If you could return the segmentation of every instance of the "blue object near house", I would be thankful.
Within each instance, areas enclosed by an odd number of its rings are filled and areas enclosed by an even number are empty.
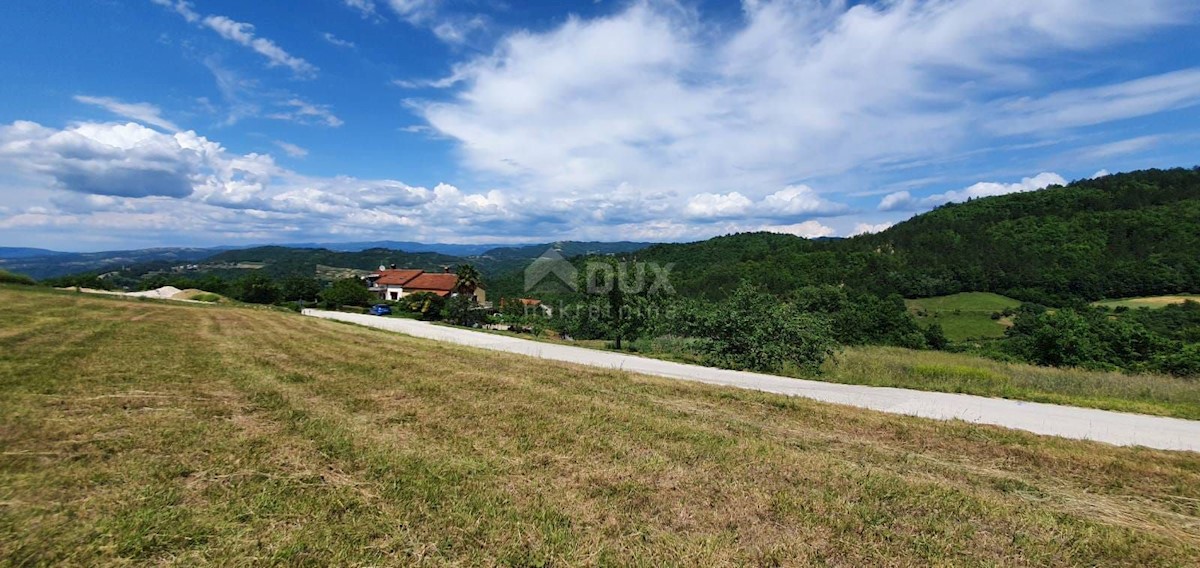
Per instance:
[[[371,307],[369,311],[370,314],[375,315],[381,316],[390,315],[392,312],[390,306],[383,304],[378,304]]]

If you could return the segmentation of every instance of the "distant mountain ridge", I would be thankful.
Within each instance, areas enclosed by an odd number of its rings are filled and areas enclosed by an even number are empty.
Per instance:
[[[616,254],[640,250],[654,243],[618,242],[614,243],[569,241],[527,245],[455,244],[431,244],[402,241],[363,241],[365,242],[269,245],[249,247],[223,247],[201,248],[171,247],[83,253],[11,247],[0,248],[0,268],[40,279],[91,272],[100,273],[134,266],[141,272],[162,270],[179,263],[216,263],[267,262],[266,273],[276,275],[311,274],[318,265],[364,270],[375,268],[380,264],[393,264],[433,270],[445,266],[471,262],[487,274],[512,269],[552,248],[558,248],[566,257],[581,254]]]
[[[51,256],[65,253],[51,250],[36,248],[12,247],[0,247],[0,260],[7,259],[18,259],[34,257]]]

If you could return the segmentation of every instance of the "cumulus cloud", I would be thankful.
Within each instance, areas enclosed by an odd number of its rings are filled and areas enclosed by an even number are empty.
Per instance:
[[[685,213],[692,218],[701,219],[729,218],[744,216],[753,205],[752,201],[737,191],[726,194],[720,194],[704,193],[696,195],[689,200],[685,209]]]
[[[865,223],[856,223],[852,231],[846,236],[855,236],[865,234],[879,233],[893,226],[893,223],[886,223],[873,224]]]
[[[497,190],[470,192],[445,183],[427,189],[394,180],[304,176],[279,166],[269,154],[238,154],[192,131],[167,134],[136,123],[83,123],[57,129],[26,121],[0,126],[0,166],[25,178],[26,193],[0,192],[0,230],[70,226],[114,232],[139,230],[168,232],[176,236],[185,231],[234,241],[345,236],[469,242],[481,238],[495,243],[498,235],[508,235],[508,240],[525,241],[568,230],[595,208],[583,199],[547,204],[516,193]]]
[[[806,238],[815,238],[832,236],[835,230],[816,221],[810,221],[788,225],[765,225],[759,228],[759,230],[776,233],[789,234]]]
[[[804,185],[787,186],[782,190],[769,195],[763,200],[760,206],[760,214],[765,217],[785,217],[827,215],[841,214],[849,209],[844,205],[832,202],[821,197],[811,187]]]
[[[1111,173],[1106,169],[1102,169],[1091,175],[1089,179],[1097,179],[1109,176]]]
[[[179,127],[161,116],[161,111],[157,106],[147,103],[128,103],[109,97],[102,97],[82,95],[77,95],[73,98],[81,103],[97,106],[119,116],[135,120],[141,123],[171,131],[178,131]]]
[[[1046,54],[1094,49],[1174,21],[1184,8],[1165,0],[1150,0],[1131,12],[1120,0],[1043,0],[855,3],[776,0],[745,3],[742,23],[715,31],[694,12],[671,3],[637,2],[609,16],[586,20],[574,16],[551,30],[510,33],[491,52],[462,61],[438,86],[458,89],[449,100],[418,103],[417,108],[437,135],[457,141],[468,169],[515,187],[601,193],[627,182],[651,191],[678,192],[689,216],[718,217],[796,183],[878,165],[915,163],[944,156],[978,140],[1005,136],[993,118],[1002,110],[1014,119],[1040,117],[1061,105],[1099,100],[1097,110],[1047,121],[1052,128],[1069,128],[1128,115],[1113,109],[1148,103],[1159,109],[1191,104],[1192,73],[1187,71],[1084,92],[1052,93],[1038,100],[1012,100],[1039,80],[1036,69]],[[425,3],[403,3],[405,14]],[[790,206],[804,212],[804,199]]]
[[[698,219],[759,218],[766,219],[791,219],[842,214],[849,210],[847,206],[827,200],[819,196],[811,187],[804,185],[794,185],[770,194],[758,201],[754,201],[739,192],[732,192],[725,194],[703,193],[691,197],[684,208],[685,213],[689,218]]]
[[[67,191],[107,196],[134,197],[159,196],[184,197],[193,192],[193,176],[197,175],[208,151],[203,139],[164,134],[138,124],[99,124],[87,123],[58,131],[30,122],[21,121],[0,128],[0,159],[10,163],[12,167],[48,177],[56,187]]]
[[[961,202],[971,199],[1039,190],[1054,185],[1066,185],[1067,181],[1057,173],[1044,172],[1035,176],[1024,178],[1019,182],[1006,184],[993,182],[980,182],[964,189],[917,198],[907,191],[896,192],[885,196],[881,201],[878,208],[882,211],[908,211],[928,209],[952,202]]]

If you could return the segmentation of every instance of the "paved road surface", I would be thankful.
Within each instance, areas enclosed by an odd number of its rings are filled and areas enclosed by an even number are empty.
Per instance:
[[[917,391],[905,389],[838,384],[690,365],[612,352],[540,342],[432,324],[415,320],[305,309],[305,315],[348,322],[441,341],[571,363],[622,370],[630,372],[782,394],[900,414],[945,420],[954,419],[1001,426],[1040,434],[1098,441],[1119,445],[1136,445],[1169,450],[1200,451],[1200,421],[1195,421],[957,394]]]

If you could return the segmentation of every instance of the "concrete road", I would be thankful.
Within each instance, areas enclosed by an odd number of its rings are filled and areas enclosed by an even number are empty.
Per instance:
[[[353,323],[429,339],[577,364],[621,370],[629,372],[789,395],[892,413],[944,420],[956,419],[1075,439],[1090,440],[1125,446],[1141,446],[1170,450],[1200,451],[1200,421],[1195,421],[957,394],[917,391],[905,389],[838,384],[684,364],[612,352],[547,343],[436,325],[414,320],[306,309],[304,315]]]

